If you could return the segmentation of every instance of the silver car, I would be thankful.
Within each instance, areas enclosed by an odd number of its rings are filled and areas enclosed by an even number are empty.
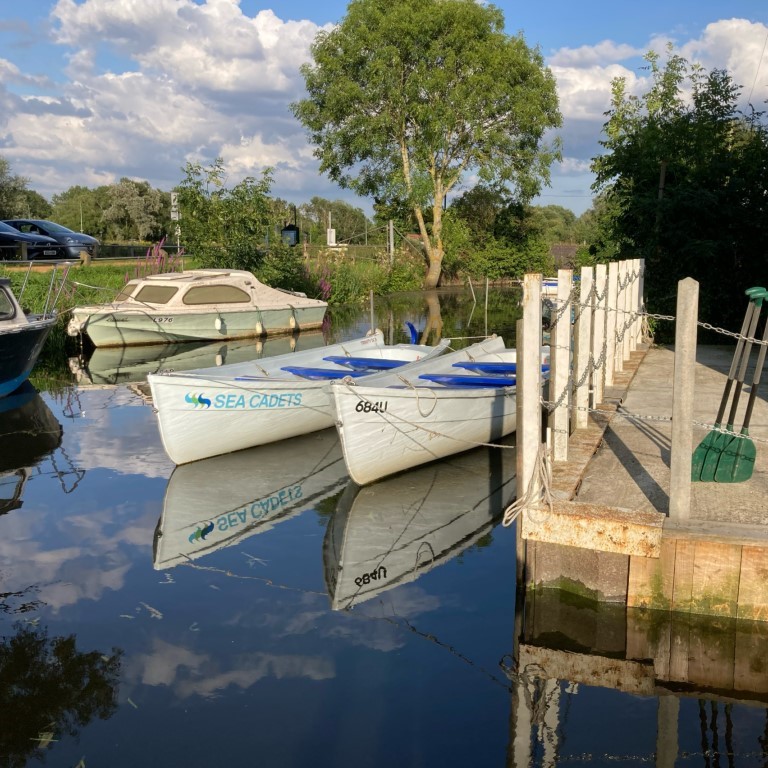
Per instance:
[[[59,243],[65,250],[65,258],[74,259],[79,259],[83,250],[94,256],[99,245],[99,240],[86,234],[77,232],[54,222],[34,219],[11,219],[3,222],[24,233],[32,235],[40,235],[51,238]]]

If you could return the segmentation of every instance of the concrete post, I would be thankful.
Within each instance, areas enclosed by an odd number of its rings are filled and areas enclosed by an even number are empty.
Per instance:
[[[640,273],[640,279],[638,280],[637,293],[637,308],[638,312],[645,312],[645,259],[637,259],[637,267]],[[638,318],[637,331],[637,343],[640,344],[643,340],[643,317]]]
[[[516,395],[518,399],[517,408],[517,497],[523,496],[528,490],[534,473],[536,460],[541,441],[541,375],[540,352],[542,335],[541,308],[541,274],[525,274],[523,282],[523,334],[517,340],[517,380]]]
[[[694,398],[695,394],[695,373],[699,283],[691,278],[686,278],[678,283],[676,315],[673,391],[670,500],[669,517],[673,520],[688,520],[690,513]]]
[[[598,264],[595,268],[595,283],[596,295],[593,329],[593,357],[597,362],[603,355],[603,362],[593,374],[594,405],[601,403],[603,399],[607,354],[606,338],[607,270],[606,264]]]
[[[610,262],[608,269],[608,286],[607,303],[606,334],[607,352],[605,382],[606,386],[613,385],[616,359],[616,336],[618,315],[618,262]]]
[[[621,352],[622,362],[622,371],[624,362],[630,359],[632,330],[631,322],[633,306],[632,301],[631,261],[626,260],[621,262],[623,269],[622,282],[625,286],[623,293],[623,309],[624,311],[622,325],[623,331],[622,348]]]
[[[573,429],[586,428],[588,424],[588,416],[590,381],[589,375],[591,342],[592,310],[593,267],[582,267],[581,272],[580,295],[579,306],[577,312],[574,333],[574,359],[573,363],[574,389],[574,409],[571,415],[571,424]]]
[[[631,287],[630,302],[632,317],[633,317],[629,339],[629,348],[630,352],[637,349],[640,322],[639,311],[639,259],[634,259],[629,262],[629,268],[632,281],[630,285]]]
[[[28,261],[28,244],[25,242],[20,242],[20,260],[24,261]]]
[[[569,407],[572,393],[568,392],[571,368],[571,320],[573,277],[572,270],[562,269],[558,271],[556,318],[557,322],[552,332],[550,353],[551,361],[549,392],[549,401],[556,401],[566,393],[562,403],[549,416],[549,426],[552,431],[553,461],[567,461],[570,417]]]

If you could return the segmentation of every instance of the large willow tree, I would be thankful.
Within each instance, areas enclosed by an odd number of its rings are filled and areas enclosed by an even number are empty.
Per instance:
[[[343,20],[333,30],[320,32],[312,47],[313,62],[302,67],[308,96],[291,107],[308,132],[322,171],[343,186],[392,204],[405,203],[413,211],[428,259],[425,288],[438,285],[443,257],[442,216],[444,200],[467,172],[477,174],[483,181],[511,185],[520,201],[530,200],[549,179],[550,164],[560,156],[558,142],[545,143],[544,134],[561,123],[554,79],[537,50],[529,48],[522,37],[505,34],[503,14],[498,8],[471,0],[352,0]]]

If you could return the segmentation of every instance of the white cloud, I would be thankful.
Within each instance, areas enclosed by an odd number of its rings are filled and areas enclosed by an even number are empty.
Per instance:
[[[210,697],[231,686],[246,689],[265,678],[284,679],[297,678],[317,681],[331,679],[336,675],[333,661],[319,657],[257,653],[222,657],[219,653],[215,659],[208,654],[197,653],[184,646],[168,642],[158,637],[152,637],[150,652],[133,655],[126,663],[123,675],[124,681],[153,686],[166,686],[172,688],[176,696],[182,699],[195,695]]]
[[[606,40],[592,46],[583,45],[578,48],[563,48],[557,51],[549,60],[550,66],[559,67],[590,68],[603,66],[643,55],[644,51],[628,45]]]
[[[67,61],[57,80],[21,70],[11,57],[0,61],[0,150],[11,162],[15,172],[30,178],[33,188],[48,196],[76,184],[95,185],[114,182],[123,176],[145,180],[165,190],[180,181],[184,164],[191,159],[206,164],[221,155],[234,184],[246,175],[259,176],[265,167],[275,168],[273,194],[300,202],[316,194],[368,206],[318,175],[316,162],[302,126],[293,117],[288,106],[304,93],[300,65],[310,60],[310,46],[321,26],[309,21],[286,21],[267,8],[248,16],[237,0],[57,0],[50,16],[54,47]],[[712,22],[693,40],[676,31],[653,35],[643,47],[618,39],[556,50],[547,60],[556,78],[565,122],[560,132],[567,160],[553,174],[569,173],[599,152],[598,142],[610,100],[612,78],[625,77],[630,93],[642,93],[647,87],[647,71],[641,69],[643,53],[650,48],[662,52],[673,33],[679,37],[677,50],[690,61],[700,61],[705,68],[728,68],[747,95],[754,85],[753,103],[760,106],[768,94],[768,59],[763,54],[767,25],[734,18]]]

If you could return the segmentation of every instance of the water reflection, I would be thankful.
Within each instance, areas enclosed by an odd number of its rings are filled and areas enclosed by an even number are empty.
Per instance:
[[[27,381],[20,389],[0,401],[0,515],[22,507],[22,497],[26,484],[42,460],[61,446],[63,430],[37,390]]]
[[[78,650],[75,635],[49,637],[47,629],[16,623],[12,635],[0,638],[0,709],[3,713],[0,723],[0,753],[5,767],[22,768],[31,759],[44,760],[47,751],[65,735],[75,736],[94,719],[108,720],[116,711],[121,651],[113,648],[109,656],[97,651],[85,652]]]
[[[515,450],[511,448],[480,448],[362,488],[350,481],[328,525],[323,547],[325,579],[333,610],[348,609],[397,586],[411,581],[481,541],[501,518],[505,508],[515,495]]]
[[[102,386],[146,381],[147,374],[219,366],[323,346],[325,342],[322,331],[263,339],[253,339],[225,342],[199,343],[194,342],[141,346],[115,347],[99,347],[70,358],[69,366],[77,384],[81,386],[95,385]]]
[[[203,556],[241,541],[313,507],[342,488],[347,478],[337,434],[335,428],[268,445],[179,466],[174,469],[166,489],[162,515],[154,533],[154,569],[165,569]]]
[[[517,608],[518,635],[515,652],[500,663],[513,685],[513,725],[510,748],[512,766],[553,765],[564,758],[563,749],[567,741],[570,754],[583,748],[592,763],[604,760],[652,761],[657,765],[674,765],[677,758],[703,758],[706,766],[737,757],[763,765],[768,745],[768,660],[768,627],[763,623],[636,609],[581,600],[554,589],[531,590]],[[640,741],[622,732],[612,734],[610,721],[615,715],[606,711],[604,732],[587,741],[567,726],[568,715],[588,705],[595,688],[656,700],[654,750],[640,751]],[[734,715],[734,706],[759,706],[757,719]],[[734,730],[734,716],[741,724]]]

